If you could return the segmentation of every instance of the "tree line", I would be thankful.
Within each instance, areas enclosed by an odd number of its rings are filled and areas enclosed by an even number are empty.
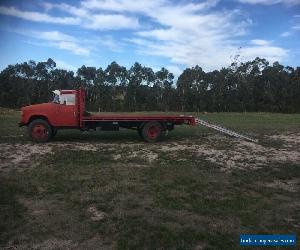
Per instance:
[[[300,112],[300,67],[295,68],[281,65],[277,61],[271,65],[266,59],[256,58],[255,60],[243,63],[233,62],[229,67],[205,73],[200,66],[185,69],[176,81],[174,75],[164,67],[155,73],[152,68],[146,67],[136,62],[129,70],[113,61],[106,69],[82,66],[75,72],[57,68],[55,61],[49,58],[46,62],[36,62],[31,60],[23,63],[7,66],[0,74],[0,106],[15,109],[25,105],[47,102],[53,98],[52,90],[59,89],[76,89],[83,86],[86,90],[87,96],[87,111],[157,111],[226,112],[250,112],[254,111],[275,112]]]

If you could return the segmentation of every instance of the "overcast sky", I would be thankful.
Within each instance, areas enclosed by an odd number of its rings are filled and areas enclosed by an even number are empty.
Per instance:
[[[9,65],[30,60],[43,61],[50,57],[57,62],[58,67],[74,70],[82,65],[100,67],[105,67],[114,60],[124,66],[129,67],[136,61],[151,67],[155,70],[165,67],[178,75],[184,68],[199,65],[206,71],[217,69],[230,64],[234,56],[239,53],[244,61],[253,59],[258,56],[267,59],[271,62],[278,61],[285,65],[300,66],[300,0],[209,0],[205,1],[197,0],[192,1],[186,0],[173,1],[169,0],[93,0],[71,1],[43,1],[33,0],[5,1],[1,0],[0,5],[0,30],[1,34],[0,47],[0,70]]]

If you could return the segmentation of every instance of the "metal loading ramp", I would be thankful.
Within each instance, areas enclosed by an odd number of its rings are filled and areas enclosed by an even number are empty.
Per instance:
[[[236,132],[233,131],[218,125],[210,123],[201,119],[197,118],[195,120],[197,125],[202,125],[206,127],[211,128],[218,131],[234,137],[244,139],[253,142],[257,143],[259,141],[256,139],[254,139]]]

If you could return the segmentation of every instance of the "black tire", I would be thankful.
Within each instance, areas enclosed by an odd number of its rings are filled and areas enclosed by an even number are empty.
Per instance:
[[[54,127],[52,127],[52,132],[51,139],[53,139],[56,135],[58,130]]]
[[[147,122],[143,127],[141,131],[142,136],[144,140],[151,143],[159,141],[161,138],[162,140],[163,129],[162,125],[158,122]]]
[[[161,140],[164,140],[167,136],[169,132],[167,128],[166,124],[162,124],[163,130],[161,136]]]
[[[142,129],[140,128],[138,128],[137,131],[141,139],[144,139],[142,133]]]
[[[168,135],[169,131],[167,130],[163,130],[162,132],[161,139],[165,139]]]
[[[48,122],[42,119],[36,119],[31,122],[28,127],[28,133],[31,140],[35,142],[46,142],[50,140],[52,136],[52,129]]]

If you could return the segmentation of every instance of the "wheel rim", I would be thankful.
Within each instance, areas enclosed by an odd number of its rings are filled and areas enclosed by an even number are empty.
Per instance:
[[[43,140],[47,138],[49,134],[49,132],[47,128],[43,125],[41,124],[37,124],[37,126],[36,124],[32,130],[32,137],[37,140]]]
[[[159,133],[160,133],[160,129],[156,126],[152,126],[148,128],[147,134],[148,138],[152,139],[156,139],[154,138],[158,137]]]

